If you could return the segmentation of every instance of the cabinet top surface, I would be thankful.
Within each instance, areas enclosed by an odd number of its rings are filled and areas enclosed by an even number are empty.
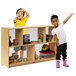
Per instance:
[[[19,27],[1,27],[3,28],[10,29],[8,30],[13,29],[19,29],[30,28],[37,28],[48,27],[55,27],[51,24],[47,24],[49,25],[43,25],[35,26],[31,26]]]

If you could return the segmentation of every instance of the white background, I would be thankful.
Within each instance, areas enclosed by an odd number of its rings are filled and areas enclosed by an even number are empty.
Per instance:
[[[14,16],[15,18],[15,13],[18,8],[22,8],[26,9],[29,13],[30,14],[30,18],[28,19],[27,26],[40,25],[45,25],[50,24],[50,18],[52,14],[57,14],[59,17],[60,22],[64,20],[70,13],[76,13],[76,7],[75,9],[76,5],[75,7],[76,3],[75,0],[0,0],[0,27],[11,27],[11,26],[13,27],[14,26],[13,22]],[[61,65],[60,69],[57,69],[55,66],[55,59],[54,61],[50,61],[39,63],[27,65],[11,68],[9,69],[4,66],[1,66],[1,50],[0,53],[0,76],[6,76],[4,75],[11,76],[25,76],[23,75],[28,76],[62,76],[60,75],[65,76],[74,76],[76,75],[75,71],[76,73],[76,33],[75,35],[76,29],[76,15],[72,16],[70,20],[66,23],[64,27],[65,27],[65,31],[66,31],[68,47],[67,51],[68,53],[67,52],[68,58],[68,63],[70,67],[66,68],[62,66],[62,62],[61,60]],[[1,32],[1,28],[0,28],[0,32]],[[1,44],[0,46],[1,48]]]

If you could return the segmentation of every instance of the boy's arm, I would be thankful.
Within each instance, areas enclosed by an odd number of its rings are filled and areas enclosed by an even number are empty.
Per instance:
[[[58,46],[59,46],[59,42],[56,34],[54,36],[54,41],[56,41],[57,45]]]
[[[30,15],[29,14],[24,8],[23,11],[24,12],[26,13],[26,18],[28,19]]]
[[[63,21],[63,25],[64,24],[70,19],[73,14],[74,16],[74,13],[72,13]]]

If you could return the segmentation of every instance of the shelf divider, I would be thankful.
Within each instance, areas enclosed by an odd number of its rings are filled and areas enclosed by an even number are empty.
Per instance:
[[[9,67],[9,30],[6,28],[2,28],[1,31],[1,65],[7,65],[5,66]]]
[[[23,29],[15,29],[15,39],[18,39],[18,45],[23,45]]]
[[[35,45],[29,45],[31,46],[27,46],[27,57],[30,58],[31,61],[34,61],[35,59]]]

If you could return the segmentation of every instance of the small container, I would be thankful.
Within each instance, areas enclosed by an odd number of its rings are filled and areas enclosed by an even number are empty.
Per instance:
[[[53,51],[46,52],[40,51],[39,50],[40,56],[40,57],[44,58],[48,58],[53,57],[55,56],[55,52]]]
[[[14,45],[18,45],[18,39],[14,39],[13,42]]]

